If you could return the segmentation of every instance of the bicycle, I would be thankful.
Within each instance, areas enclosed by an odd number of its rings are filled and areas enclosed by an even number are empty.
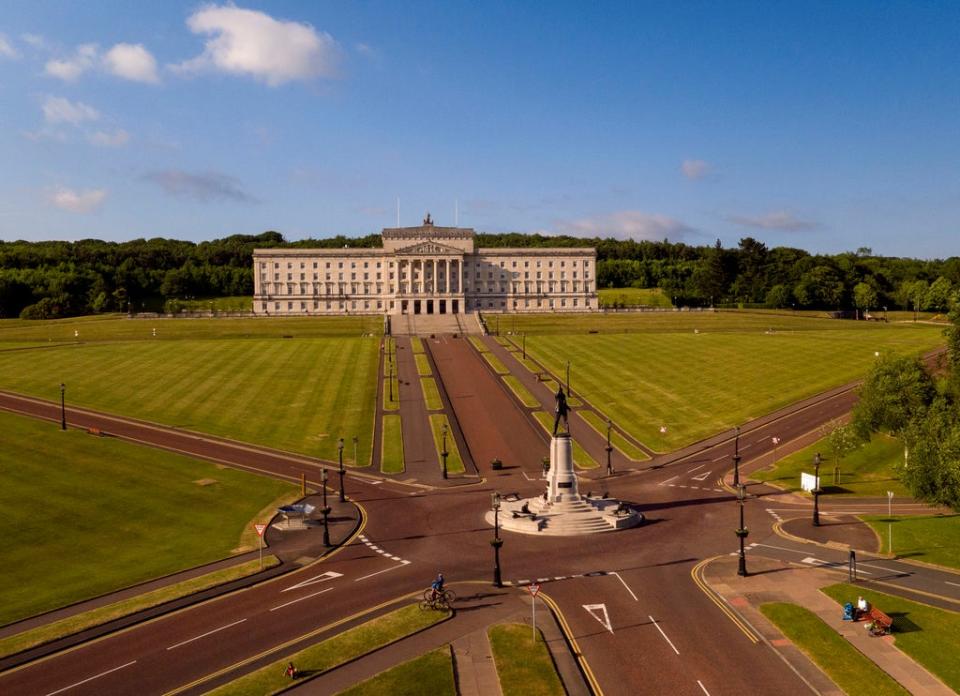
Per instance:
[[[452,590],[446,589],[436,593],[431,587],[424,591],[423,600],[418,604],[421,610],[433,609],[434,610],[446,610],[451,608],[452,604],[456,599],[456,595]]]

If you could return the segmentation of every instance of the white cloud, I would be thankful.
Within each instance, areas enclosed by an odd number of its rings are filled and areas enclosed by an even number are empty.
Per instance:
[[[668,238],[674,240],[682,238],[694,232],[693,228],[678,220],[664,215],[647,213],[634,210],[625,210],[604,215],[559,222],[557,228],[558,233],[587,237],[612,237],[623,239],[658,241]]]
[[[124,146],[129,142],[130,136],[125,130],[118,129],[111,133],[102,131],[98,131],[88,135],[88,140],[91,144],[104,147],[120,147]]]
[[[45,72],[49,75],[69,82],[73,81],[95,66],[98,49],[97,44],[83,44],[78,47],[73,57],[66,59],[50,59],[45,66]]]
[[[743,227],[770,230],[802,231],[816,227],[816,223],[799,218],[794,214],[785,210],[781,210],[757,215],[730,215],[725,219]]]
[[[697,159],[685,159],[681,165],[681,170],[684,176],[691,180],[697,180],[705,177],[711,167],[706,161]]]
[[[48,44],[46,40],[42,35],[30,33],[24,33],[20,35],[22,40],[33,48],[42,49],[46,48]]]
[[[308,24],[275,19],[264,13],[228,5],[220,6],[208,5],[188,17],[187,24],[192,33],[209,35],[203,53],[196,57],[171,67],[177,72],[191,73],[213,70],[242,75],[248,75],[274,86],[296,80],[304,80],[316,77],[335,77],[339,53],[337,42],[327,33],[318,31]]]
[[[67,123],[78,125],[85,121],[93,121],[99,118],[99,112],[92,107],[81,102],[74,102],[62,97],[47,96],[42,107],[46,123]]]
[[[232,200],[242,202],[257,202],[256,198],[244,191],[238,180],[233,177],[217,172],[192,173],[180,170],[163,170],[148,173],[142,178],[157,185],[166,193],[170,195],[193,198],[202,202],[209,202],[215,200]]]
[[[152,83],[159,82],[156,60],[150,52],[141,44],[134,44],[120,43],[115,45],[104,55],[102,60],[104,68],[110,73],[116,76],[133,81]]]
[[[88,213],[97,210],[103,203],[107,195],[107,191],[103,189],[76,191],[66,188],[59,188],[49,194],[49,202],[60,209],[76,213]]]
[[[19,57],[19,54],[13,45],[4,34],[0,33],[0,56],[8,58],[15,59]]]

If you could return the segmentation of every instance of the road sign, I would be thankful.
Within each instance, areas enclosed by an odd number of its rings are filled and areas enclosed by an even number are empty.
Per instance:
[[[530,593],[533,597],[536,597],[541,587],[539,584],[531,584],[525,587]]]
[[[267,525],[263,524],[254,524],[254,527],[258,535],[258,536],[262,537]]]
[[[584,609],[588,611],[595,619],[609,631],[613,633],[613,631],[606,605],[602,603],[600,604],[596,604],[582,605]]]

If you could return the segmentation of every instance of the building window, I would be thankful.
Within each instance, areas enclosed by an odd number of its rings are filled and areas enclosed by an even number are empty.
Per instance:
[[[287,264],[287,268],[290,269],[292,269],[292,263],[288,262]]]
[[[288,310],[292,310],[293,308],[293,302],[288,302]]]
[[[351,268],[356,268],[356,262],[351,262]]]
[[[279,281],[280,274],[279,273],[275,273],[274,276],[274,281]]]
[[[281,307],[281,306],[280,302],[275,302],[275,311],[280,311]]]
[[[331,269],[331,264],[328,260],[326,263],[325,261],[325,268],[329,269],[330,267]]]

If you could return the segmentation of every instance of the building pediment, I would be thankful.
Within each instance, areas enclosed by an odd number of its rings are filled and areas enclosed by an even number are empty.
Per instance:
[[[431,240],[427,240],[405,247],[399,248],[394,253],[401,256],[406,255],[415,255],[419,256],[430,255],[451,255],[462,256],[464,252],[460,249]]]

